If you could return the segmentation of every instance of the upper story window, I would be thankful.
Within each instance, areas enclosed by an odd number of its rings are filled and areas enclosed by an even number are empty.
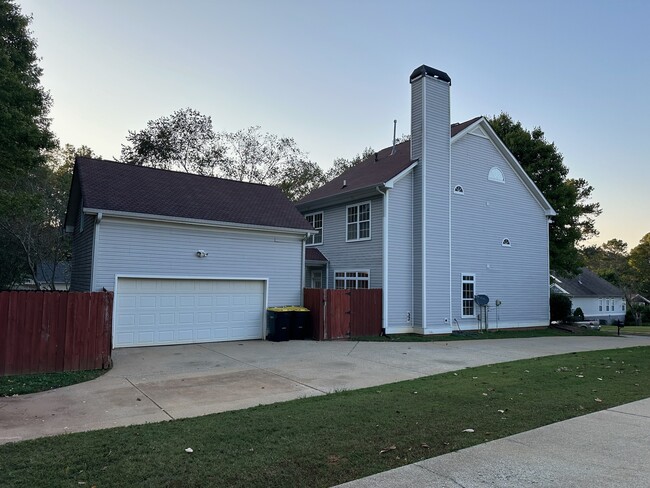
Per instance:
[[[323,225],[323,212],[317,212],[319,213],[309,214],[305,216],[306,220],[312,225],[317,232],[317,234],[309,236],[306,242],[306,245],[315,245],[322,244],[323,240],[323,231],[322,233]]]
[[[489,172],[488,175],[488,180],[496,182],[505,183],[505,179],[502,171],[497,167],[492,167]]]
[[[502,241],[502,246],[505,247],[511,247],[511,243],[509,238],[504,238]]]
[[[457,194],[464,195],[464,190],[462,186],[460,185],[456,185],[454,189],[454,193]]]
[[[371,236],[370,215],[371,217],[370,202],[366,202],[356,205],[351,205],[347,207],[347,218],[346,241],[370,240]]]
[[[356,289],[361,288],[365,289],[369,288],[369,271],[362,271],[353,270],[349,271],[335,271],[335,289]]]

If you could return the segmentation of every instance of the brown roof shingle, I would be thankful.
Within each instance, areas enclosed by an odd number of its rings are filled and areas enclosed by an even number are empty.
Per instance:
[[[313,229],[295,207],[278,188],[269,186],[132,165],[117,162],[78,157],[75,166],[75,176],[78,180],[85,208],[210,221],[296,229],[308,231]]]
[[[298,205],[315,201],[336,195],[340,195],[358,190],[383,184],[403,171],[411,165],[410,141],[405,141],[395,146],[396,152],[391,156],[392,146],[381,150],[346,171],[324,185],[316,189],[299,201]],[[451,125],[451,138],[477,121],[482,117],[476,117],[467,121]]]
[[[319,249],[311,247],[306,247],[305,252],[305,261],[311,261],[328,262],[328,260],[322,253]]]

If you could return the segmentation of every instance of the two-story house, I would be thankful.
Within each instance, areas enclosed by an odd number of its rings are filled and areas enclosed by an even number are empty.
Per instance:
[[[556,213],[539,190],[482,116],[457,124],[450,124],[450,77],[444,72],[422,65],[411,74],[411,140],[379,151],[302,199],[296,206],[319,233],[308,237],[305,255],[305,279],[307,287],[352,288],[383,288],[383,320],[386,333],[445,333],[476,328],[478,311],[475,295],[484,294],[489,296],[488,323],[490,328],[516,328],[546,326],[549,322],[548,221]]]

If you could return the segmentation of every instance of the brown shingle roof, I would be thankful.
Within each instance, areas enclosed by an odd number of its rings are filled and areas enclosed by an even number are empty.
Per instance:
[[[311,261],[328,262],[328,260],[322,253],[319,249],[311,247],[306,247],[305,252],[305,261]]]
[[[619,288],[602,278],[592,271],[586,268],[582,268],[580,274],[573,278],[557,277],[558,281],[557,285],[574,297],[618,297],[624,295],[623,291]]]
[[[340,195],[357,190],[383,184],[403,171],[411,165],[410,140],[395,145],[396,153],[391,156],[392,146],[381,150],[346,171],[339,176],[313,191],[298,202],[300,204],[311,202],[336,195]],[[451,138],[477,121],[482,117],[476,117],[470,120],[460,123],[451,124]]]
[[[276,187],[125,164],[119,162],[80,158],[76,159],[75,174],[80,186],[84,207],[93,209],[232,223],[309,230],[314,230],[290,201]]]

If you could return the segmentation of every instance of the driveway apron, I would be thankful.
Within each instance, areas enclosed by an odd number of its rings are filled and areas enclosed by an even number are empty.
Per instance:
[[[21,396],[0,398],[0,443],[4,443],[52,435],[184,418],[278,402],[343,390],[357,389],[482,365],[571,352],[650,345],[650,337],[608,337],[586,336],[439,342],[369,342],[335,341],[330,342],[298,341],[283,342],[251,341],[119,349],[113,351],[114,368],[95,380],[51,391]]]

